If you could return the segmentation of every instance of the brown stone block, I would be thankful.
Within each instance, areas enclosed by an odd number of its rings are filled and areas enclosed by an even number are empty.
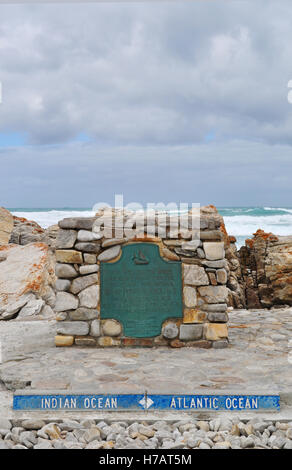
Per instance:
[[[136,339],[134,338],[129,338],[125,337],[127,338],[122,338],[121,341],[122,345],[126,347],[132,347],[136,346]]]
[[[55,255],[56,253],[56,261],[62,263],[78,264],[82,264],[83,262],[82,254],[78,251],[74,250],[56,250]]]
[[[56,336],[55,337],[55,345],[58,347],[63,347],[72,346],[74,342],[74,337],[72,336],[58,335]]]
[[[170,342],[170,346],[173,348],[180,348],[185,346],[185,343],[179,340],[180,339],[176,339],[174,340],[173,340]]]
[[[107,347],[120,346],[121,344],[121,340],[119,339],[114,338],[106,336],[102,336],[104,337],[99,337],[97,341],[99,346],[103,347]]]
[[[76,336],[75,339],[75,344],[78,346],[82,346],[95,347],[96,345],[96,341],[94,338],[87,336],[89,337],[80,336]]]
[[[228,337],[228,331],[227,324],[223,323],[206,323],[204,329],[204,333],[205,339],[213,341],[216,341]]]
[[[206,319],[207,317],[206,312],[201,311],[197,309],[184,309],[183,319],[183,323],[203,323]]]
[[[174,261],[178,261],[180,260],[179,256],[170,250],[166,248],[162,248],[161,253],[162,256],[170,260]]]

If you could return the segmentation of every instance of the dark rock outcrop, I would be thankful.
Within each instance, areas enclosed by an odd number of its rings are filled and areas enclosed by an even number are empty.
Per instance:
[[[277,236],[271,233],[266,233],[262,230],[258,230],[252,239],[246,240],[246,245],[239,250],[239,254],[241,270],[241,277],[240,281],[245,292],[247,308],[268,308],[278,305],[292,305],[292,236],[283,237]]]

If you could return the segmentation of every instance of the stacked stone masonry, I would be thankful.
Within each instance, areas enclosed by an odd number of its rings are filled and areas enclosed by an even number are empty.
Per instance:
[[[191,231],[180,229],[175,238],[171,238],[171,219],[167,221],[165,236],[160,236],[159,214],[155,214],[150,236],[146,227],[132,237],[127,236],[123,227],[115,225],[111,238],[105,237],[100,224],[100,217],[104,217],[103,211],[91,218],[66,218],[59,222],[59,229],[56,244],[56,300],[55,307],[58,323],[57,335],[55,339],[56,346],[127,347],[145,347],[168,346],[177,348],[186,346],[208,348],[223,348],[228,346],[227,309],[229,291],[226,286],[229,274],[229,267],[225,255],[223,234],[220,229],[221,219],[216,211],[207,207],[200,210],[200,229],[195,240]],[[150,243],[158,246],[161,258],[168,262],[175,261],[181,263],[182,281],[182,315],[178,318],[170,318],[163,322],[160,336],[140,338],[123,336],[123,324],[115,319],[102,319],[100,313],[100,263],[114,263],[121,257],[123,247],[133,243]],[[127,222],[131,216],[123,212],[123,222]],[[116,216],[116,211],[112,210],[113,224]]]

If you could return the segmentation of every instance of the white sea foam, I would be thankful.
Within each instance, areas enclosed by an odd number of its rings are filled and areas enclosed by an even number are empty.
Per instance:
[[[13,215],[35,221],[43,228],[47,228],[52,225],[56,224],[64,218],[69,217],[89,217],[94,215],[94,211],[76,210],[61,210],[39,211],[34,211],[33,209],[30,211],[24,211],[26,212],[18,211],[12,211]]]

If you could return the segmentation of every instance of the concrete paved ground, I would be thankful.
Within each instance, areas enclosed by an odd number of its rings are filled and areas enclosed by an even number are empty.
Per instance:
[[[2,362],[0,366],[0,416],[19,416],[19,412],[12,412],[11,408],[13,389],[38,390],[62,390],[95,393],[142,393],[146,390],[150,393],[240,393],[280,393],[282,398],[281,403],[281,412],[276,416],[292,420],[292,340],[292,309],[280,309],[269,311],[254,311],[238,310],[231,313],[229,326],[230,344],[229,349],[215,350],[207,350],[192,348],[173,349],[161,348],[154,349],[140,348],[122,349],[118,348],[108,349],[54,348],[54,334],[56,327],[55,321],[18,321],[0,322],[0,336],[2,355]],[[76,415],[77,412],[55,412],[55,415],[66,414]],[[165,417],[165,412],[155,412],[155,420],[159,415]],[[131,420],[137,413],[127,413]],[[152,414],[142,412],[150,418]],[[186,416],[187,412],[181,412],[180,415]],[[116,418],[118,412],[111,412]],[[178,411],[173,419],[178,419]],[[52,411],[47,416],[52,417]],[[97,412],[99,416],[105,413]]]

